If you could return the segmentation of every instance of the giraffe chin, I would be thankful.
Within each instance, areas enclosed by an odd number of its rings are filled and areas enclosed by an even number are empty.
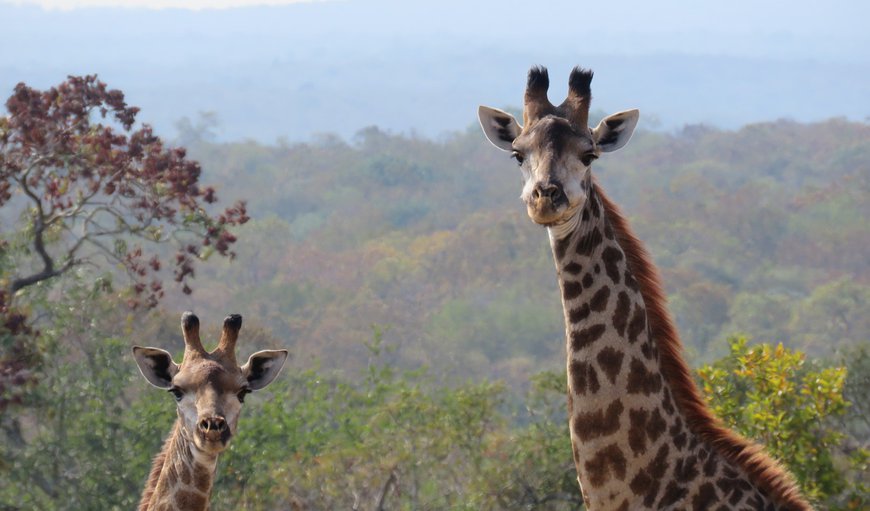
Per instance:
[[[231,435],[228,430],[219,435],[196,435],[194,443],[199,450],[205,453],[215,455],[224,451],[227,447],[229,443]]]
[[[565,214],[569,208],[564,206],[554,207],[550,204],[530,204],[526,206],[526,211],[534,223],[548,227],[561,223],[565,220]]]
[[[537,224],[546,227],[552,227],[560,224],[568,220],[571,215],[567,205],[560,205],[555,208],[549,203],[543,205],[537,204],[527,204],[527,213],[531,220]]]

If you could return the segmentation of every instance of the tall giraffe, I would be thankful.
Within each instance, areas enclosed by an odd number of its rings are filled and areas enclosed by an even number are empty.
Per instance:
[[[591,173],[591,163],[603,153],[615,151],[627,144],[639,119],[639,110],[628,110],[605,117],[594,130],[588,127],[592,72],[578,67],[570,74],[568,98],[559,106],[552,105],[547,98],[549,78],[546,68],[531,68],[524,97],[523,127],[506,111],[480,106],[479,121],[488,140],[517,160],[525,180],[521,197],[533,222],[547,227],[559,280],[566,326],[569,428],[573,454],[583,497],[589,510],[691,509],[811,510],[790,475],[758,447],[725,428],[707,408],[681,355],[681,341],[668,311],[658,272],[617,206],[605,194]]]
[[[219,454],[225,449],[235,432],[244,396],[250,392],[264,388],[279,374],[288,355],[287,350],[265,350],[252,354],[246,364],[240,367],[236,362],[235,346],[242,323],[242,316],[235,314],[224,319],[222,334],[217,348],[210,353],[205,350],[199,337],[199,319],[193,313],[187,312],[182,315],[182,325],[185,347],[182,363],[176,365],[168,352],[158,348],[134,347],[133,352],[141,373],[152,385],[170,392],[176,400],[178,417],[160,453],[156,456],[139,505],[139,511],[194,511],[207,510]]]

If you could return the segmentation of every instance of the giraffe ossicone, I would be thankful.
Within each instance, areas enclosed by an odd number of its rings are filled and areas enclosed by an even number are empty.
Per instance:
[[[141,373],[149,383],[172,394],[177,402],[177,419],[160,452],[155,459],[139,505],[139,511],[192,511],[207,510],[219,454],[224,451],[235,434],[241,408],[246,394],[263,388],[273,381],[280,372],[288,356],[288,350],[264,350],[252,354],[244,365],[240,366],[236,363],[235,348],[243,318],[236,313],[225,318],[222,333],[217,347],[209,353],[203,346],[199,333],[199,319],[192,312],[184,312],[181,320],[185,347],[182,363],[176,364],[168,352],[159,348],[134,346],[133,353]]]
[[[628,110],[605,117],[593,130],[588,125],[592,72],[578,67],[570,74],[568,99],[556,107],[547,98],[549,79],[546,68],[534,67],[529,72],[524,100],[523,125],[503,110],[480,106],[479,121],[486,136],[495,147],[511,153],[521,168],[524,184],[521,197],[533,222],[547,227],[561,290],[566,329],[569,430],[578,479],[588,510],[807,510],[811,508],[788,473],[759,447],[725,428],[708,409],[682,356],[682,345],[667,306],[658,271],[617,206],[606,195],[592,175],[591,163],[604,153],[615,151],[628,143],[639,119],[639,110]]]

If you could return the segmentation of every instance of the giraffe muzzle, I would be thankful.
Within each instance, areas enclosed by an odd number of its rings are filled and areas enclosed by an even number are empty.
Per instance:
[[[212,417],[201,419],[198,424],[198,428],[205,438],[206,440],[213,441],[218,441],[223,439],[228,428],[228,426],[224,418],[220,417]]]
[[[563,188],[560,183],[554,182],[538,182],[527,197],[526,203],[529,215],[534,222],[544,225],[547,225],[559,221],[563,212],[569,204]]]
[[[537,183],[532,192],[532,198],[536,201],[549,201],[553,206],[557,206],[560,202],[567,202],[562,186],[557,183]]]

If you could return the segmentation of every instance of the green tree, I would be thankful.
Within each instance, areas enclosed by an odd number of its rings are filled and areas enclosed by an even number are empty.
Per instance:
[[[830,352],[832,348],[852,346],[869,339],[870,333],[870,287],[862,284],[849,277],[844,277],[818,287],[794,309],[789,328],[798,346],[807,351],[818,353]]]
[[[837,422],[846,414],[849,405],[843,394],[847,370],[843,367],[824,367],[807,362],[803,353],[785,348],[780,344],[774,346],[765,344],[750,346],[745,336],[729,338],[730,353],[725,358],[699,369],[698,375],[712,410],[730,426],[745,436],[761,443],[790,469],[807,495],[812,499],[839,508],[844,495],[851,493],[851,469],[843,467],[839,447],[845,436]]]
[[[0,415],[0,509],[77,510],[113,510],[132,509],[136,504],[151,458],[156,452],[173,419],[166,396],[142,391],[129,350],[130,327],[125,314],[98,286],[85,284],[85,280],[66,276],[56,283],[62,290],[62,298],[41,301],[40,310],[53,321],[44,323],[37,341],[43,357],[38,367],[39,384],[27,387],[20,403]]]

